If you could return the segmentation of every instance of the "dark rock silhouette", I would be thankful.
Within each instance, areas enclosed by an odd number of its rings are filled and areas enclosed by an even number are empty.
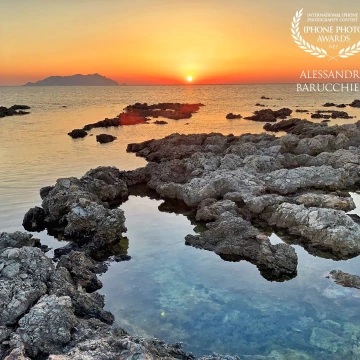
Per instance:
[[[320,119],[331,119],[329,118],[335,119],[339,118],[344,119],[352,119],[355,117],[353,116],[349,116],[347,112],[342,111],[330,110],[319,110],[315,112],[317,113],[312,114],[311,117],[311,118]]]
[[[29,82],[23,86],[118,86],[117,82],[111,79],[105,77],[96,73],[97,74],[92,74],[84,75],[78,74],[70,76],[52,76],[34,83]]]
[[[90,124],[84,126],[83,130],[87,131],[96,128],[105,127],[103,128],[142,124],[148,124],[151,118],[155,118],[162,117],[174,120],[187,119],[191,118],[193,113],[197,112],[204,104],[192,104],[170,103],[162,103],[150,105],[146,103],[136,103],[126,107],[124,112],[120,113],[117,117],[109,119],[109,118]],[[155,124],[164,124],[167,122],[161,121],[156,121]]]
[[[283,120],[275,124],[266,123],[263,128],[264,128],[264,130],[273,132],[284,131],[288,132],[297,125],[308,121],[306,120],[302,120],[297,118],[293,118],[291,119]]]
[[[291,115],[292,111],[291,109],[286,108],[282,108],[282,109],[274,111],[270,109],[265,109],[257,111],[255,111],[253,116],[245,117],[244,119],[255,121],[266,122],[276,122],[277,118],[279,118],[283,119]]]
[[[76,129],[72,130],[72,131],[68,133],[68,135],[75,139],[78,138],[83,138],[87,136],[88,135],[86,131],[82,129]]]
[[[360,100],[355,100],[349,105],[352,107],[360,108]]]
[[[2,117],[18,115],[25,115],[30,113],[22,110],[26,110],[31,108],[30,107],[26,105],[14,105],[9,108],[8,108],[1,106],[0,107],[0,118]]]
[[[45,213],[43,209],[39,207],[34,207],[29,210],[25,215],[23,221],[23,226],[25,230],[30,231],[41,231],[45,229],[45,223],[44,221],[45,217]]]
[[[236,114],[230,113],[226,115],[226,119],[240,119],[243,117],[239,114]]]
[[[111,142],[115,140],[116,139],[117,139],[116,137],[108,134],[101,134],[96,136],[96,141],[102,144]]]

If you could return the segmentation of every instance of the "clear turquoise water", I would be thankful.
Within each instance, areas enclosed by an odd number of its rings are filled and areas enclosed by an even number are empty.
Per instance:
[[[198,355],[214,352],[233,354],[285,354],[283,359],[306,359],[302,352],[312,359],[359,359],[360,321],[359,311],[360,291],[341,287],[326,278],[326,273],[335,268],[360,275],[358,258],[337,262],[312,256],[299,246],[294,246],[299,258],[298,277],[283,283],[269,282],[261,277],[256,267],[244,261],[236,263],[225,262],[212,253],[185,246],[184,236],[194,232],[194,227],[185,216],[162,212],[158,208],[162,201],[132,196],[121,208],[125,211],[131,261],[111,264],[108,272],[100,276],[104,286],[101,292],[106,295],[106,308],[114,313],[117,324],[134,334],[158,337],[171,342],[184,341],[184,348]],[[0,231],[21,230],[22,217],[28,208],[41,203],[38,191],[40,187],[53,184],[58,177],[81,176],[90,168],[100,165],[114,165],[122,169],[132,169],[144,165],[145,161],[125,152],[127,143],[162,137],[174,132],[188,133],[214,131],[237,134],[262,131],[262,124],[241,120],[227,121],[224,116],[229,112],[239,112],[245,116],[255,109],[256,102],[266,102],[274,108],[286,106],[293,109],[297,106],[311,110],[320,109],[319,105],[328,101],[348,103],[355,98],[353,94],[317,95],[296,94],[294,85],[268,85],[264,86],[202,86],[91,88],[0,88],[0,105],[27,104],[33,107],[29,116],[0,118]],[[105,146],[97,144],[93,136],[75,142],[65,134],[74,128],[118,114],[127,105],[138,101],[151,103],[167,101],[192,102],[203,102],[206,106],[190,120],[169,122],[167,126],[140,125],[103,131],[118,136],[118,140]],[[45,244],[55,247],[63,244],[41,232],[40,237]],[[267,101],[260,100],[261,95],[284,99]],[[360,116],[360,112],[353,109],[345,109],[351,114]],[[273,242],[282,241],[274,233],[271,238]],[[354,199],[360,204],[360,195],[355,194]],[[297,350],[297,357],[292,353],[289,349]],[[103,130],[94,130],[94,135]]]

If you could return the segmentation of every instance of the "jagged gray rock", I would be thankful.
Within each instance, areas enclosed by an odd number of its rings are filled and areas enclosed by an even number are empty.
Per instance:
[[[34,239],[32,234],[25,233],[18,231],[17,231],[13,233],[8,233],[6,232],[0,233],[0,251],[7,248],[20,248],[25,246],[34,247],[40,247],[40,240],[36,238],[35,237]]]
[[[26,313],[39,298],[47,293],[47,288],[46,283],[49,279],[54,267],[50,259],[43,254],[39,248],[25,247],[19,248],[7,248],[0,253],[0,265],[1,269],[0,274],[0,325],[14,325],[21,316]]]
[[[354,208],[354,204],[348,193],[339,191],[348,189],[360,183],[360,122],[338,126],[329,126],[298,119],[289,119],[272,126],[277,129],[287,131],[288,135],[279,138],[266,134],[254,135],[248,134],[239,136],[214,134],[183,135],[173,134],[163,139],[147,141],[140,144],[130,144],[127,150],[145,158],[150,162],[146,167],[126,174],[127,186],[144,183],[163,197],[182,200],[189,206],[198,208],[197,220],[210,221],[217,220],[219,215],[225,210],[236,211],[237,215],[251,221],[260,219],[269,225],[286,229],[288,234],[311,244],[312,249],[316,248],[333,253],[334,257],[343,258],[355,256],[360,253],[360,240],[357,225],[345,212]],[[318,222],[308,221],[294,229],[292,215],[295,208],[303,214],[316,211]],[[224,208],[224,201],[233,201],[238,209]],[[320,231],[318,227],[329,223],[330,219],[335,222],[329,228]],[[278,214],[282,220],[276,220],[273,214]],[[321,233],[331,237],[323,240]],[[344,236],[351,237],[346,241],[340,238]],[[287,203],[291,208],[282,206]],[[208,203],[208,199],[217,199]]]
[[[235,202],[229,200],[217,201],[216,199],[210,198],[211,199],[206,199],[201,202],[198,207],[196,215],[196,220],[200,221],[208,221],[217,220],[223,212],[229,212],[234,215],[238,214],[239,210]]]
[[[230,212],[225,212],[218,216],[216,221],[206,225],[208,230],[199,235],[194,236],[189,234],[186,238],[186,244],[206,250],[213,251],[225,260],[234,261],[247,260],[256,264],[263,276],[272,280],[282,280],[296,276],[297,260],[297,256],[295,251],[291,246],[284,244],[271,245],[269,238],[262,234],[247,221],[240,217],[235,215]]]
[[[45,295],[32,307],[29,312],[20,319],[18,325],[16,332],[12,335],[10,343],[14,347],[25,345],[25,347],[32,357],[36,357],[38,354],[61,353],[62,347],[70,342],[72,330],[78,322],[74,315],[71,300],[69,296],[58,297],[54,295]]]
[[[23,224],[26,229],[33,231],[38,231],[44,228],[50,229],[55,228],[64,234],[67,238],[75,241],[80,245],[82,250],[91,253],[120,241],[122,237],[122,233],[126,231],[125,223],[125,217],[121,209],[109,209],[110,205],[115,206],[128,198],[128,188],[119,170],[113,167],[99,167],[89,171],[80,179],[72,177],[57,180],[55,186],[42,188],[40,192],[42,199],[42,208],[37,207],[29,210],[24,218]]]
[[[342,211],[323,208],[317,208],[311,207],[307,208],[303,205],[299,205],[287,203],[284,203],[271,209],[269,218],[267,220],[269,224],[281,228],[286,228],[291,235],[298,235],[310,242],[315,247],[336,254],[341,258],[346,258],[360,254],[360,226]]]

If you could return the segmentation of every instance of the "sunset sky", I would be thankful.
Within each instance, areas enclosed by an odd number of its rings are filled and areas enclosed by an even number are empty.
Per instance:
[[[20,85],[30,81],[36,81],[52,75],[65,75],[99,73],[121,83],[134,84],[183,84],[190,74],[194,83],[238,83],[297,82],[302,69],[359,69],[360,54],[351,58],[329,63],[326,59],[317,59],[305,53],[294,44],[290,32],[290,23],[296,11],[304,7],[304,12],[360,12],[359,0],[347,1],[343,4],[336,0],[304,0],[300,1],[272,0],[253,1],[241,0],[128,0],[0,0],[0,85]],[[360,34],[353,36],[351,44],[360,40]],[[317,46],[315,37],[305,35]]]

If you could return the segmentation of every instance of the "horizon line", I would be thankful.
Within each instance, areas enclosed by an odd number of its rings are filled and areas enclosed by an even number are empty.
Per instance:
[[[44,87],[116,87],[139,86],[219,86],[228,85],[232,86],[232,85],[236,86],[241,85],[276,85],[274,84],[282,85],[291,84],[293,85],[299,82],[276,82],[268,83],[211,83],[207,84],[201,83],[194,83],[188,84],[190,83],[178,84],[129,84],[121,85],[123,84],[113,85],[37,85],[33,86],[19,85],[0,85],[0,87],[25,87],[29,88]]]

